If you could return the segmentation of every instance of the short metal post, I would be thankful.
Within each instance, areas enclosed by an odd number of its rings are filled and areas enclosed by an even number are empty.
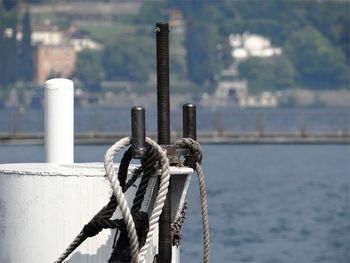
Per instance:
[[[146,151],[145,132],[145,111],[143,107],[136,106],[131,109],[131,117],[132,139],[132,152],[133,158],[137,159],[141,159],[144,155]]]
[[[170,111],[169,88],[169,23],[157,23],[156,25],[157,61],[157,102],[158,124],[158,143],[164,145],[170,145]],[[168,189],[169,189],[160,219],[159,224],[159,246],[158,263],[170,263],[172,259],[172,249],[171,226],[171,199],[170,195],[171,189],[171,181]]]
[[[195,140],[197,139],[196,124],[196,107],[194,104],[190,103],[187,103],[183,105],[183,137],[186,138],[191,138]]]

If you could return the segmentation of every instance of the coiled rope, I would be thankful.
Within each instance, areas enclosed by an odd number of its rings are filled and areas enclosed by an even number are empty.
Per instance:
[[[144,245],[139,250],[139,243],[134,220],[129,208],[123,192],[127,189],[123,189],[125,185],[126,177],[121,178],[118,172],[118,179],[115,175],[115,172],[113,162],[114,155],[122,149],[130,144],[130,137],[126,137],[113,144],[105,155],[104,165],[107,177],[111,184],[113,191],[113,195],[108,205],[99,212],[94,218],[98,215],[105,212],[106,208],[111,204],[115,205],[119,204],[123,220],[126,226],[126,230],[129,241],[130,247],[131,262],[135,263],[139,263],[143,262],[151,240],[159,220],[159,217],[162,211],[168,190],[170,175],[170,168],[169,161],[166,154],[166,150],[163,150],[156,142],[149,138],[145,138],[147,143],[156,150],[159,159],[161,170],[159,187],[158,192],[152,212],[149,221],[149,228]],[[75,239],[61,256],[55,263],[61,263],[83,242],[84,242],[89,235],[83,230]],[[109,220],[110,216],[108,219],[105,219],[105,224],[114,227],[120,226],[120,220]],[[146,187],[143,186],[140,190],[138,195],[143,197],[145,193]],[[128,186],[132,185],[135,180],[136,176],[133,176],[126,184]],[[134,202],[135,211],[140,209],[140,201]],[[124,155],[126,161],[130,162],[130,156]],[[148,183],[149,177],[143,180]],[[101,226],[101,222],[95,224]],[[140,173],[139,169],[136,173]],[[95,234],[95,232],[90,234]]]
[[[187,157],[185,161],[185,165],[193,168],[196,172],[198,178],[199,184],[200,195],[201,207],[202,220],[203,232],[203,245],[204,249],[203,256],[203,262],[208,263],[209,261],[210,246],[209,233],[209,227],[207,206],[206,195],[206,189],[204,175],[201,167],[202,155],[202,148],[200,144],[194,140],[190,138],[183,138],[175,142],[175,147],[180,148],[187,148],[191,150],[191,155]]]

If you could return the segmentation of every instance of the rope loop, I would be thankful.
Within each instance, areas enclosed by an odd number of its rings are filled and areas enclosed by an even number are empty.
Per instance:
[[[204,174],[201,167],[202,155],[203,151],[201,145],[196,141],[190,138],[183,138],[178,140],[175,144],[175,148],[189,148],[191,152],[191,155],[186,157],[185,165],[191,167],[196,171],[198,179],[199,184],[201,207],[202,222],[203,232],[203,250],[204,248],[203,257],[203,262],[208,263],[209,261],[210,246],[209,233],[209,228],[208,215],[206,195],[206,188]]]
[[[154,141],[150,138],[146,137],[146,142],[151,146],[156,149],[159,156],[159,163],[161,171],[159,187],[158,193],[155,201],[153,209],[151,215],[149,219],[149,230],[146,238],[145,243],[140,250],[139,256],[137,262],[140,263],[144,262],[146,254],[154,233],[158,224],[160,215],[161,215],[164,204],[167,194],[170,181],[170,166],[169,161],[166,150],[164,149]]]
[[[145,242],[145,243],[139,250],[139,243],[137,238],[137,234],[134,221],[132,217],[131,213],[119,182],[115,174],[113,162],[114,155],[126,146],[130,144],[131,141],[129,137],[125,137],[117,142],[106,152],[104,165],[105,164],[106,175],[110,182],[115,196],[119,204],[122,215],[125,223],[130,246],[131,262],[136,262],[140,263],[143,262],[150,243],[159,220],[160,215],[162,211],[168,190],[170,178],[170,165],[165,150],[150,138],[146,137],[146,142],[155,149],[159,157],[159,163],[161,171],[159,189],[149,221],[149,228]]]
[[[105,155],[104,164],[105,169],[106,173],[106,176],[110,182],[114,195],[116,198],[120,208],[121,213],[125,223],[130,244],[130,251],[132,262],[136,262],[139,248],[139,246],[135,224],[133,219],[124,194],[122,190],[123,190],[118,179],[116,175],[114,166],[113,161],[115,154],[125,147],[131,144],[131,140],[128,136],[120,140],[111,146],[107,151]]]
[[[186,148],[190,149],[191,153],[191,156],[186,157],[185,165],[192,168],[196,170],[196,163],[201,164],[203,155],[203,150],[201,145],[196,141],[191,138],[182,138],[175,142],[175,147],[178,148]]]

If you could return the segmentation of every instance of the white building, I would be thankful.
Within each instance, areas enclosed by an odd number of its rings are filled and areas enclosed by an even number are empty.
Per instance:
[[[246,32],[242,34],[230,34],[229,38],[229,42],[232,48],[232,57],[239,60],[243,60],[249,57],[269,57],[282,54],[282,49],[277,47],[273,47],[269,39],[263,36]]]
[[[221,106],[260,107],[275,107],[278,105],[277,96],[270,92],[263,92],[259,95],[253,96],[248,95],[248,90],[247,81],[239,79],[237,67],[240,63],[250,57],[257,57],[266,58],[282,54],[282,49],[277,47],[273,47],[269,39],[263,36],[246,32],[243,34],[231,34],[229,37],[230,46],[232,47],[231,54],[234,59],[234,63],[228,69],[223,71],[222,75],[225,79],[219,82],[217,87],[212,95],[207,94],[202,97],[201,104],[203,106],[210,106],[214,107]]]
[[[41,26],[33,26],[32,29],[31,39],[31,43],[33,46],[38,45],[53,46],[62,45],[62,44],[64,40],[64,36],[63,32],[59,30],[57,26],[43,25],[39,25]],[[6,28],[4,32],[5,36],[8,37],[12,37],[13,33],[13,29],[11,28]],[[22,38],[22,31],[20,27],[17,31],[17,33],[16,37],[19,42]]]
[[[91,39],[87,38],[74,38],[69,40],[70,46],[71,44],[74,48],[76,52],[81,52],[81,51],[89,49],[90,50],[100,50],[102,49],[102,45],[95,41]]]
[[[76,28],[74,32],[69,31],[66,32],[61,30],[56,26],[48,24],[41,25],[36,25],[32,26],[31,41],[32,46],[59,46],[66,45],[73,46],[76,52],[80,52],[87,49],[94,50],[100,50],[104,47],[101,44],[89,38],[86,34],[81,34]],[[5,36],[10,37],[14,34],[12,28],[6,28],[4,32]],[[17,40],[21,42],[22,36],[22,31],[20,27],[17,32]]]

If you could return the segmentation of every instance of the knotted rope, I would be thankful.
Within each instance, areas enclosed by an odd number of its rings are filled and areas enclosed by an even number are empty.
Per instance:
[[[130,150],[125,153],[122,162],[127,163],[127,167],[120,167],[120,172],[116,178],[113,162],[114,155],[122,149],[130,144],[130,138],[126,137],[113,144],[105,155],[104,165],[107,177],[111,184],[114,194],[107,206],[102,209],[84,228],[76,238],[69,246],[59,259],[54,262],[61,263],[83,242],[90,236],[97,234],[104,228],[123,228],[122,220],[110,220],[111,216],[107,218],[103,218],[99,221],[95,220],[97,216],[105,215],[106,210],[110,210],[111,205],[114,209],[112,215],[115,210],[117,205],[119,204],[129,241],[130,248],[131,262],[135,263],[139,263],[143,262],[151,240],[160,217],[164,204],[168,190],[170,175],[170,167],[166,152],[156,142],[149,138],[145,138],[150,147],[155,149],[161,169],[160,180],[158,192],[151,215],[149,219],[149,227],[144,245],[139,250],[138,232],[143,232],[136,230],[134,219],[129,208],[123,192],[134,183],[137,178],[137,174],[141,174],[141,169],[137,169],[132,177],[125,185],[128,166],[131,159]],[[138,212],[141,206],[143,197],[145,193],[151,172],[147,172],[144,176],[136,195],[139,199],[135,200],[133,207],[135,211],[134,215],[138,215],[135,219],[138,221],[143,221],[137,219],[144,217],[145,212]],[[150,153],[149,158],[155,161],[155,155]],[[153,171],[150,166],[143,171]]]
[[[175,147],[180,148],[189,148],[191,152],[191,155],[187,157],[185,161],[185,165],[191,167],[196,171],[199,183],[200,196],[201,204],[201,208],[203,231],[203,247],[204,245],[203,262],[205,263],[209,263],[210,244],[209,235],[209,229],[208,216],[206,196],[206,189],[204,175],[201,167],[202,155],[202,148],[200,144],[194,140],[190,138],[182,138],[175,143]]]

